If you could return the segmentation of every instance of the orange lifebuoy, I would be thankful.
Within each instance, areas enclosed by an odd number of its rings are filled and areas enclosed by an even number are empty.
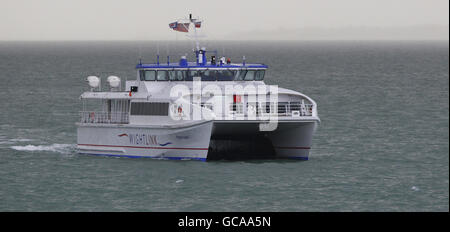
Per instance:
[[[179,111],[177,112],[181,114],[182,112],[182,107],[180,106],[179,105],[177,110]]]

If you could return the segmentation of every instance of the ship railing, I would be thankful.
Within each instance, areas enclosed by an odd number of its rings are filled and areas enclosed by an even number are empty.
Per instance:
[[[81,111],[80,113],[81,123],[94,123],[115,124],[128,124],[129,122],[129,113],[127,112],[107,112]]]
[[[278,112],[278,116],[288,116],[292,117],[299,116],[312,116],[313,109],[314,105],[312,104],[307,104],[300,102],[278,102],[278,107],[277,105]]]
[[[256,116],[260,116],[262,115],[269,116],[271,115],[281,117],[291,117],[308,116],[312,116],[314,104],[307,104],[300,102],[278,102],[278,104],[272,103],[267,103],[247,102],[246,104],[242,103],[231,103],[229,107],[229,111],[231,115],[244,117],[249,116],[249,112],[253,112],[252,114]]]

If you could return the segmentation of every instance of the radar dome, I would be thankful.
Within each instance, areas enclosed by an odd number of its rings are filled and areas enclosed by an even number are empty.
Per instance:
[[[112,88],[116,88],[120,86],[120,78],[116,76],[109,76],[107,79],[107,80],[109,84]]]
[[[87,79],[88,82],[90,87],[95,88],[97,88],[99,86],[100,80],[98,77],[94,76],[88,76]]]

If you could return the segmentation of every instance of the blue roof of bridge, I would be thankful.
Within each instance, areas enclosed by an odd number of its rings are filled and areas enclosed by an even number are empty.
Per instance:
[[[195,62],[190,62],[189,61],[187,65],[181,65],[177,62],[173,63],[145,64],[138,64],[136,65],[136,69],[147,69],[168,68],[180,69],[197,68],[211,68],[218,69],[239,68],[256,68],[267,69],[268,67],[267,65],[261,64],[244,64],[240,63],[225,64],[221,65],[217,64],[212,65],[209,61],[206,65],[198,64]]]

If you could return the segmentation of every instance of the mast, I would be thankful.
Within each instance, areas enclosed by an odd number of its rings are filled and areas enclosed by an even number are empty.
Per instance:
[[[197,34],[197,30],[195,24],[194,25],[194,37],[196,44],[196,50],[199,51],[200,49],[200,47]],[[189,14],[189,19],[191,23],[194,23],[194,19],[192,19],[192,14]]]
[[[191,25],[192,23],[194,27],[193,29],[194,31],[193,36],[186,35],[191,38],[193,37],[195,41],[195,53],[197,61],[197,64],[201,63],[203,64],[205,60],[205,49],[201,49],[200,47],[199,40],[199,36],[197,32],[197,28],[200,28],[201,26],[202,21],[200,19],[192,17],[192,14],[189,14],[189,18],[188,20],[184,19],[180,19],[174,22],[169,24],[169,27],[176,31],[188,33]],[[199,60],[199,56],[200,52],[202,54],[201,57],[201,61]]]

